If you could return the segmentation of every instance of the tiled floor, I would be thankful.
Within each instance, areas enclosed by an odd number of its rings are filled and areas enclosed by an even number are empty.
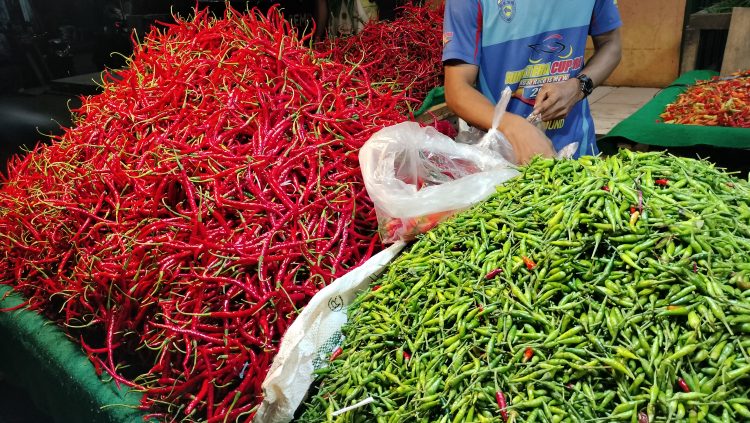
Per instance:
[[[605,135],[617,124],[631,115],[654,97],[660,89],[650,88],[616,87],[603,86],[596,88],[589,98],[597,135]]]

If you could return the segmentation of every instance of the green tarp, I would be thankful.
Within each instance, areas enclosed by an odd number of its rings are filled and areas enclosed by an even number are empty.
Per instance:
[[[418,110],[414,112],[414,116],[417,117],[423,114],[432,107],[445,102],[444,89],[443,85],[438,87],[434,88],[429,92],[427,96]]]
[[[36,313],[23,309],[10,312],[0,312],[0,371],[10,383],[28,392],[40,410],[51,416],[55,422],[103,422],[108,423],[143,422],[143,413],[135,408],[140,404],[140,394],[129,392],[125,386],[120,389],[111,381],[104,381],[96,375],[94,368],[79,346],[66,337],[56,325]],[[10,308],[22,303],[22,299],[15,294],[2,298],[11,290],[6,286],[0,286],[0,308]]]
[[[744,149],[750,149],[750,129],[744,128],[712,127],[705,126],[665,124],[657,121],[667,105],[675,100],[687,87],[699,80],[706,80],[716,75],[714,71],[693,71],[684,74],[668,87],[661,91],[657,95],[634,114],[616,126],[604,137],[600,140],[600,144],[615,143],[624,139],[632,142],[663,147],[687,147],[704,145],[718,147]]]

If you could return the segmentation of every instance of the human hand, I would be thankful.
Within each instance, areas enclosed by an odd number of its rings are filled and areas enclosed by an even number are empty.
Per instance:
[[[546,84],[542,86],[537,95],[533,113],[541,116],[542,120],[546,122],[565,118],[576,103],[585,97],[580,89],[580,84],[578,78],[572,78],[562,82]]]
[[[526,164],[534,157],[538,155],[550,158],[555,156],[554,148],[551,142],[542,131],[520,116],[510,113],[506,113],[500,126],[500,129],[513,148],[518,164]]]

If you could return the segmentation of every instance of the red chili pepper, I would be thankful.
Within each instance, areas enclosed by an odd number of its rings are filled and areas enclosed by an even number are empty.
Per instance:
[[[636,207],[631,205],[630,208],[630,213],[631,215],[635,213],[637,211]]]
[[[403,357],[405,360],[409,360],[411,359],[411,355],[408,351],[404,351],[403,353]]]
[[[489,280],[494,278],[503,272],[503,269],[501,268],[496,268],[496,269],[489,271],[485,277],[485,279]]]
[[[378,290],[382,287],[379,285],[375,285],[372,289],[373,292]]]
[[[429,90],[441,84],[442,11],[410,5],[403,17],[390,23],[374,22],[371,27],[393,29],[383,35],[369,30],[312,51],[273,7],[266,16],[231,11],[222,19],[213,19],[205,8],[151,33],[135,48],[128,66],[105,80],[101,94],[85,98],[76,113],[76,124],[56,138],[11,161],[0,191],[0,255],[0,280],[13,281],[14,288],[28,298],[28,307],[45,312],[75,336],[98,372],[109,372],[114,380],[143,392],[142,408],[159,407],[154,414],[162,421],[189,419],[216,422],[245,419],[262,398],[262,385],[284,332],[314,294],[344,273],[364,262],[382,247],[378,238],[372,236],[379,223],[363,183],[356,153],[375,131],[402,121]],[[84,322],[86,331],[71,328]],[[341,307],[336,299],[328,306]]]
[[[610,192],[610,189],[608,185],[605,185],[600,188],[605,191]]]
[[[185,414],[188,415],[192,414],[193,411],[201,400],[205,397],[208,392],[208,388],[211,383],[205,379],[199,392],[189,404],[185,411]]]
[[[687,393],[691,392],[691,391],[685,380],[683,378],[679,378],[678,380],[678,384],[680,388],[683,392]]]
[[[440,48],[434,48],[442,45],[442,8],[420,7],[405,5],[401,10],[401,17],[391,21],[376,20],[368,22],[356,35],[335,38],[329,43],[323,43],[317,47],[340,62],[356,62],[362,60],[362,52],[371,52],[367,75],[374,80],[395,81],[397,85],[406,88],[408,97],[421,101],[432,88],[442,85],[441,59]]]
[[[532,358],[534,354],[534,350],[530,347],[526,347],[525,351],[524,352],[522,362],[524,362],[524,363],[528,361]]]
[[[735,73],[733,79],[722,80],[713,78],[707,81],[699,81],[677,97],[675,101],[667,106],[661,116],[665,123],[670,124],[702,125],[709,126],[750,127],[750,115],[743,111],[747,110],[747,103],[750,93],[750,71]]]
[[[657,179],[653,182],[657,185],[660,186],[666,186],[670,183],[669,182],[667,179]]]
[[[330,359],[330,361],[334,361],[342,354],[343,350],[341,347],[337,347],[332,353]]]
[[[532,270],[536,267],[536,263],[531,259],[525,256],[523,256],[522,259],[528,270]]]
[[[495,398],[496,396],[496,401],[501,414],[501,416],[504,422],[507,422],[508,418],[507,406],[506,399],[502,391],[496,391]]]

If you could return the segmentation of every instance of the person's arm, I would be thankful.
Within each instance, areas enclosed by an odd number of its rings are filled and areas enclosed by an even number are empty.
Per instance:
[[[477,90],[475,89],[474,85],[478,72],[478,66],[456,61],[450,61],[445,64],[444,70],[445,78],[444,76],[445,97],[447,106],[458,116],[470,124],[485,131],[489,129],[492,123],[492,119],[494,107],[489,100]]]
[[[314,36],[315,40],[319,41],[325,38],[327,31],[328,13],[328,9],[327,0],[316,0],[315,19],[316,28]]]
[[[474,87],[478,73],[478,66],[457,61],[447,61],[445,65],[445,97],[448,107],[458,116],[472,125],[487,131],[491,127],[494,111],[494,105]],[[555,153],[550,140],[537,128],[520,116],[507,112],[503,117],[498,129],[503,133],[512,146],[517,159],[521,163],[525,163],[537,155],[553,157]]]
[[[580,89],[579,80],[575,77],[562,82],[546,84],[542,87],[537,95],[534,113],[541,115],[543,121],[550,121],[565,118],[576,103],[584,98],[584,94]],[[595,88],[600,85],[610,76],[621,60],[621,37],[619,28],[606,33],[592,37],[595,50],[593,55],[581,72],[591,78]]]

